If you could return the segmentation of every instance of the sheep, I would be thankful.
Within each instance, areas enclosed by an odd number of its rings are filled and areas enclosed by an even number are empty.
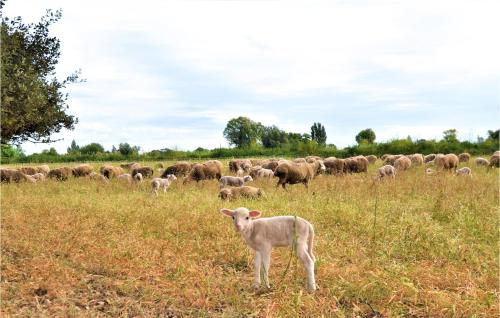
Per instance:
[[[143,181],[143,177],[142,173],[139,172],[137,173],[133,176],[133,180],[137,182],[141,182]]]
[[[101,174],[107,178],[110,179],[114,177],[116,177],[122,174],[124,174],[124,169],[121,167],[117,167],[109,165],[105,165],[100,168],[100,170]]]
[[[219,197],[223,200],[232,200],[240,197],[251,198],[258,198],[262,196],[263,196],[263,191],[259,188],[248,186],[241,186],[243,187],[225,188],[219,191],[219,193],[218,197]]]
[[[317,161],[313,163],[300,163],[284,162],[279,165],[274,172],[274,176],[278,177],[279,179],[276,187],[282,186],[286,190],[286,184],[292,184],[303,183],[307,189],[309,183],[315,175],[318,170],[326,170],[324,165],[321,161]]]
[[[394,165],[395,161],[396,160],[402,157],[406,157],[404,155],[400,154],[398,155],[388,155],[382,160],[384,160],[384,164],[389,165]]]
[[[35,179],[15,169],[2,168],[1,170],[0,168],[0,178],[1,182],[8,182],[6,183],[15,182],[17,183],[25,181],[28,182],[33,182]]]
[[[411,161],[413,166],[414,165],[423,165],[424,163],[424,156],[421,154],[416,153],[416,154],[409,155],[408,157]]]
[[[261,282],[261,264],[264,268],[264,282],[267,288],[270,288],[268,275],[270,266],[272,248],[277,247],[292,246],[306,269],[307,283],[307,287],[310,292],[314,292],[316,288],[314,273],[315,257],[313,253],[314,229],[311,223],[301,217],[293,216],[279,216],[256,219],[261,216],[262,212],[255,210],[250,211],[246,208],[242,207],[234,210],[224,208],[219,211],[225,215],[232,218],[236,231],[240,233],[246,244],[255,251],[254,268],[254,277],[253,288],[259,289]]]
[[[50,170],[48,176],[50,178],[54,178],[60,181],[64,181],[68,179],[69,177],[73,175],[73,168],[67,167],[60,167],[62,168],[58,168]]]
[[[133,179],[132,178],[131,174],[125,173],[126,174],[122,174],[116,177],[118,181],[130,184],[132,184]]]
[[[20,172],[26,175],[32,175],[38,172],[38,170],[34,167],[22,167],[18,169],[16,169]]]
[[[248,173],[250,168],[252,167],[252,163],[251,160],[247,159],[235,159],[229,161],[229,168],[230,172],[235,173],[239,170],[241,169],[246,172]]]
[[[481,157],[479,157],[475,159],[475,162],[476,166],[489,166],[490,164],[489,160],[486,159]]]
[[[436,154],[430,154],[425,156],[424,157],[424,163],[427,163],[434,160],[436,156]]]
[[[377,158],[377,156],[373,155],[370,155],[366,156],[366,159],[368,160],[369,164],[374,164],[376,162]]]
[[[305,163],[307,162],[305,158],[297,158],[292,161],[295,163]]]
[[[100,181],[106,183],[108,182],[108,180],[104,175],[96,173],[97,172],[91,172],[87,177],[92,180]]]
[[[385,177],[391,177],[394,179],[396,175],[396,170],[394,166],[390,165],[385,165],[377,170],[377,179],[381,180],[382,179]]]
[[[38,182],[40,181],[44,181],[46,178],[45,174],[39,172],[37,173],[36,173],[30,176],[33,178]]]
[[[266,178],[270,179],[274,177],[274,172],[272,170],[268,169],[260,169],[257,173],[258,178]]]
[[[312,163],[315,161],[320,160],[324,160],[321,157],[317,156],[309,155],[311,156],[306,156],[305,160],[307,161],[305,162]]]
[[[363,156],[354,156],[356,157],[352,157],[345,159],[344,160],[344,172],[347,173],[356,173],[367,172],[369,163],[367,159]]]
[[[436,167],[440,169],[447,170],[452,170],[456,171],[459,161],[458,157],[454,154],[448,154],[444,155],[442,154],[438,154],[434,160],[435,160]]]
[[[132,163],[120,164],[120,167],[124,169],[132,170],[136,168],[139,168],[141,165],[139,163],[133,162]]]
[[[254,165],[254,167],[253,165],[249,173],[249,175],[254,179],[256,179],[258,176],[258,171],[264,168],[261,167],[263,166],[258,165]]]
[[[456,170],[455,174],[458,176],[472,176],[472,170],[468,167],[463,167],[463,168]]]
[[[492,168],[493,167],[500,167],[500,156],[499,154],[495,154],[490,158],[490,162],[488,166],[488,167]]]
[[[215,178],[220,179],[222,175],[222,170],[223,166],[221,162],[217,160],[210,160],[208,161],[207,161],[203,164],[207,167],[205,170],[210,173],[208,174],[210,175],[214,174],[215,176]],[[247,163],[251,165],[249,160],[246,161],[248,161]]]
[[[35,167],[37,171],[37,173],[41,173],[45,175],[46,176],[47,176],[50,170],[49,166],[45,164],[43,165],[42,165]]]
[[[219,180],[219,188],[221,189],[225,187],[226,186],[232,186],[239,187],[244,186],[245,183],[253,181],[253,178],[249,175],[242,177],[226,176],[222,176]]]
[[[168,174],[173,174],[177,177],[184,177],[188,175],[193,165],[193,164],[190,163],[185,161],[180,161],[175,163],[175,164],[168,167],[167,167],[161,176],[161,178],[166,178]]]
[[[276,168],[278,167],[279,163],[277,160],[272,160],[265,162],[261,164],[262,168],[269,169],[275,172]]]
[[[88,176],[93,170],[93,167],[88,164],[80,164],[82,165],[75,166],[73,169],[73,176],[76,177]]]
[[[410,168],[412,164],[412,161],[408,158],[409,157],[403,156],[394,161],[394,167],[398,170],[402,171],[406,170]]]
[[[472,156],[468,153],[462,153],[458,155],[459,162],[469,162],[469,161],[471,157]]]
[[[134,168],[131,173],[132,177],[134,177],[137,173],[141,173],[144,178],[150,177],[153,176],[154,172],[153,168],[147,166],[143,166],[145,167]]]
[[[326,172],[330,174],[337,175],[342,175],[344,172],[345,159],[339,159],[334,157],[330,157],[326,159],[325,158],[324,164],[326,168]]]
[[[160,187],[163,188],[164,192],[166,192],[168,187],[169,187],[174,180],[177,180],[176,176],[172,174],[171,174],[166,177],[168,178],[153,178],[151,182],[152,192],[153,193],[157,196],[158,196],[158,190]]]
[[[184,178],[183,185],[193,180],[197,182],[204,180],[213,179],[221,179],[221,169],[222,165],[218,166],[221,163],[217,161],[219,164],[215,163],[213,162],[207,162],[203,164],[195,164],[192,168],[188,176]]]

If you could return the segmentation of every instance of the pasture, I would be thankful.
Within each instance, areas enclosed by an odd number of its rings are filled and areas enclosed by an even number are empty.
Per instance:
[[[230,202],[219,200],[217,181],[183,184],[181,180],[175,181],[167,193],[160,192],[158,197],[151,195],[149,182],[130,186],[112,180],[107,184],[82,178],[59,182],[50,180],[36,184],[1,184],[1,245],[2,251],[1,316],[79,316],[250,317],[490,317],[498,315],[498,235],[499,181],[498,169],[477,168],[471,163],[473,177],[457,177],[450,173],[425,175],[423,166],[399,173],[395,179],[372,182],[376,167],[383,165],[379,159],[366,173],[341,176],[320,175],[312,181],[308,190],[301,184],[288,186],[288,191],[275,187],[276,181],[257,180],[247,185],[262,187],[265,194],[260,200],[240,199]],[[252,286],[253,252],[246,246],[228,218],[223,217],[219,210],[224,207],[233,209],[241,206],[261,210],[264,216],[297,215],[309,220],[315,227],[316,278],[319,289],[313,294],[306,292],[304,270],[289,248],[274,249],[270,274],[271,290],[253,291]],[[222,161],[227,174],[227,161]]]

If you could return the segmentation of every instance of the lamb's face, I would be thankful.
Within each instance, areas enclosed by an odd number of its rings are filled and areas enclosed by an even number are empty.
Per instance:
[[[250,211],[246,208],[242,207],[234,210],[222,209],[221,212],[227,216],[232,217],[235,228],[237,232],[241,232],[246,230],[251,223],[253,218],[260,216],[261,212],[256,210]]]
[[[243,182],[249,182],[253,181],[253,178],[249,175],[247,176],[245,176],[243,180],[245,181]]]
[[[168,181],[172,181],[177,180],[177,177],[175,175],[171,174],[170,174],[166,177],[170,180]]]

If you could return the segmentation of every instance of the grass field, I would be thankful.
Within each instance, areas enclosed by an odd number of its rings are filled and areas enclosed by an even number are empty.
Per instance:
[[[216,181],[184,185],[177,180],[167,193],[156,198],[150,194],[149,182],[129,187],[114,181],[104,184],[82,178],[61,182],[49,181],[39,184],[9,184],[1,186],[1,245],[2,251],[1,316],[89,316],[246,317],[498,317],[498,237],[499,181],[498,169],[492,170],[473,168],[474,177],[456,177],[450,174],[424,175],[422,166],[400,174],[394,179],[375,184],[371,181],[376,166],[370,166],[370,173],[343,177],[320,176],[313,180],[308,192],[302,185],[291,186],[288,191],[275,188],[275,181],[256,181],[248,185],[263,187],[266,196],[260,200],[238,200],[227,203],[217,198],[218,189]],[[265,216],[288,214],[304,217],[315,226],[316,279],[320,289],[312,295],[306,291],[303,267],[294,257],[287,269],[292,250],[285,248],[274,250],[270,274],[271,290],[252,291],[253,253],[234,230],[230,220],[219,213],[221,207],[235,208],[241,206],[262,210]]]

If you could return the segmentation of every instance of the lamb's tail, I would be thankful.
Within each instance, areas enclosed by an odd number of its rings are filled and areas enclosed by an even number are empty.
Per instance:
[[[313,254],[313,249],[314,233],[314,229],[312,225],[310,224],[309,225],[308,245],[308,253],[314,263],[316,261],[315,257]]]

